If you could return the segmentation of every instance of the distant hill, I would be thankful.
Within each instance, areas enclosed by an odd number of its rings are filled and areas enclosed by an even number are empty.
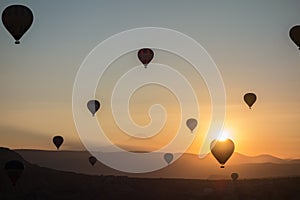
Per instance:
[[[286,160],[282,159],[269,155],[264,154],[266,155],[251,156],[247,156],[242,154],[236,153],[234,153],[234,154],[230,160],[230,164],[232,165],[256,163],[270,163],[279,164],[283,164],[287,162]]]
[[[135,177],[160,178],[177,178],[200,179],[230,179],[230,174],[233,172],[237,172],[240,174],[240,178],[257,178],[280,177],[300,176],[300,164],[299,160],[284,160],[268,155],[263,155],[251,157],[243,155],[235,152],[227,163],[225,169],[220,169],[218,164],[211,154],[209,154],[205,157],[200,159],[197,155],[191,154],[184,154],[183,156],[166,168],[154,172],[142,174],[130,174],[117,171],[106,166],[99,162],[97,162],[95,166],[91,166],[88,161],[89,153],[85,151],[51,151],[29,150],[15,150],[27,160],[37,165],[54,169],[79,173],[94,175],[119,175]]]
[[[43,167],[40,167],[25,160],[17,153],[6,148],[0,148],[0,200],[36,200],[40,199],[63,200],[104,199],[141,199],[145,200],[162,199],[170,199],[174,200],[181,199],[208,199],[212,200],[229,199],[289,199],[293,200],[300,199],[299,189],[300,181],[300,177],[288,178],[264,179],[240,180],[235,181],[227,180],[209,180],[175,179],[166,179],[158,178],[154,179],[140,178],[132,178],[125,176],[99,176],[85,175],[72,172],[64,172]],[[10,160],[18,160],[24,163],[25,167],[23,174],[17,182],[16,186],[12,186],[4,168],[5,163]],[[171,173],[177,168],[175,162],[170,169],[164,169],[166,174]],[[75,155],[80,152],[64,152],[62,156],[66,156],[70,154]],[[188,155],[183,157],[185,159],[196,159],[193,155]],[[60,156],[57,153],[45,152],[55,156]],[[78,162],[76,155],[74,158],[73,162]],[[41,153],[41,151],[33,151],[37,153]],[[165,172],[160,171],[161,174]]]
[[[111,197],[122,197],[127,198],[138,197],[141,193],[131,194],[134,189],[127,182],[128,177],[106,176],[93,176],[55,170],[38,166],[30,163],[25,160],[17,153],[6,148],[0,148],[0,199],[34,200],[37,199],[70,199],[74,200],[79,199],[111,199]],[[5,163],[10,160],[18,160],[22,162],[25,167],[23,174],[17,182],[16,186],[12,186],[10,179],[8,177],[4,168]]]

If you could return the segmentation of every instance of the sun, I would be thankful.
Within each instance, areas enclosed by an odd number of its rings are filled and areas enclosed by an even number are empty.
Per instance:
[[[219,136],[217,140],[220,141],[224,141],[229,138],[230,138],[230,135],[228,131],[227,130],[223,130],[221,134]]]

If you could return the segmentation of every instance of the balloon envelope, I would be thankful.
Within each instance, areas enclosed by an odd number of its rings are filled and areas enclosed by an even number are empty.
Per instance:
[[[96,100],[90,100],[89,102],[88,100],[87,106],[89,110],[92,114],[93,117],[98,110],[99,110],[100,106],[100,102]]]
[[[24,169],[24,167],[23,163],[17,160],[10,160],[12,161],[8,161],[5,165],[5,167],[4,167],[7,173],[7,174],[11,181],[13,185],[15,185],[17,181],[20,177],[21,176]]]
[[[186,123],[187,127],[191,130],[191,132],[196,128],[197,124],[198,123],[196,119],[192,118],[191,118],[187,120]]]
[[[233,154],[235,146],[232,140],[228,139],[227,139],[223,141],[217,140],[213,140],[210,145],[211,152],[216,159],[221,165],[221,168],[224,168],[224,166],[223,166],[231,156]]]
[[[256,101],[257,99],[257,96],[253,93],[246,93],[244,96],[244,100],[249,107],[250,110],[252,106]]]
[[[33,19],[33,14],[31,10],[27,7],[23,5],[11,5],[4,9],[4,10],[2,14],[2,20],[3,24],[7,30],[13,37],[16,41],[15,40],[15,44],[19,44],[21,38],[30,27],[32,25]]]
[[[53,138],[53,142],[57,149],[59,149],[62,144],[64,140],[62,136],[54,136]]]
[[[300,51],[300,25],[295,25],[297,26],[292,27],[290,30],[289,34],[292,41],[298,46],[298,47]]]
[[[168,153],[164,154],[164,160],[169,164],[172,162],[173,158],[173,154],[171,153]]]
[[[90,156],[89,158],[89,162],[90,162],[93,167],[94,165],[97,161],[97,160],[94,156]]]
[[[233,181],[237,180],[239,176],[238,173],[233,173],[232,172],[231,177]]]
[[[145,68],[146,68],[149,63],[150,63],[154,56],[154,53],[152,49],[148,48],[144,48],[139,50],[137,56],[138,54],[138,57],[142,64],[144,64]]]

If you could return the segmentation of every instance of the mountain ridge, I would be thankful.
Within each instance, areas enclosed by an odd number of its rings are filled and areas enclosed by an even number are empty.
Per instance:
[[[232,153],[239,156],[242,156],[248,158],[254,159],[261,158],[266,158],[275,159],[283,161],[300,160],[300,158],[291,158],[293,159],[287,158],[282,158],[269,154],[248,155],[242,153],[236,152]],[[82,150],[49,150],[31,149],[12,149],[13,151],[20,152],[32,151],[49,152],[81,152],[83,153],[88,152],[90,151]],[[129,152],[136,153],[148,153],[150,152],[144,151],[131,151]],[[197,154],[189,153],[182,153],[183,155],[187,155],[198,156]],[[109,153],[120,153],[118,152],[106,152]],[[212,153],[208,153],[207,155],[202,158],[204,158]],[[174,153],[177,154],[181,154],[179,153]],[[7,148],[6,146],[5,148]],[[199,159],[201,159],[200,157]]]
[[[88,160],[90,153],[86,151],[72,151],[26,150],[16,150],[16,152],[23,156],[28,161],[37,165],[54,169],[92,175],[111,175],[135,177],[148,178],[176,178],[199,179],[230,179],[229,175],[233,172],[237,172],[240,174],[240,178],[244,178],[248,179],[255,178],[280,177],[300,176],[300,160],[287,160],[278,158],[270,155],[248,156],[235,152],[225,165],[225,169],[220,169],[219,164],[210,153],[203,158],[199,158],[198,155],[192,154],[185,154],[165,168],[152,172],[142,174],[128,173],[120,172],[105,165],[98,161],[95,166],[91,166]],[[157,153],[157,157],[163,157],[163,154]]]

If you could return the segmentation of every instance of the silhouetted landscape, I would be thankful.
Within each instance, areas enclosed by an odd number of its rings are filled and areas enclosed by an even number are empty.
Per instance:
[[[58,168],[64,166],[78,165],[79,167],[73,167],[74,171],[85,168],[84,160],[79,159],[85,157],[86,152],[56,152],[24,150],[19,150],[20,153],[2,147],[0,150],[1,177],[0,188],[1,195],[0,199],[83,199],[219,199],[288,199],[295,200],[300,198],[299,190],[300,184],[299,170],[300,163],[292,161],[284,161],[268,156],[250,158],[236,153],[235,157],[242,156],[245,160],[249,159],[258,162],[263,158],[267,158],[279,162],[276,164],[272,163],[264,164],[241,164],[240,169],[246,170],[253,166],[256,171],[264,166],[265,171],[270,171],[270,169],[282,169],[286,170],[294,168],[294,177],[276,178],[254,179],[243,179],[243,172],[239,171],[241,178],[236,181],[229,180],[229,175],[225,180],[223,176],[216,177],[222,169],[215,168],[215,176],[212,174],[210,178],[216,178],[219,180],[198,179],[156,178],[138,178],[130,176],[121,176],[111,170],[110,172],[101,165],[100,167],[107,174],[111,173],[111,175],[87,175],[78,173],[62,171],[39,166],[40,165],[50,165],[49,163],[33,164],[23,159],[20,154],[24,154],[26,159],[30,154],[38,160],[42,158],[37,156],[37,154],[49,156],[43,158],[53,160],[53,163],[58,163],[58,161],[50,157],[51,154],[60,157],[61,161],[67,158],[66,155],[73,155],[60,166],[56,164]],[[24,171],[22,175],[15,186],[12,185],[4,169],[4,164],[10,160],[18,160],[22,161],[25,167]],[[140,176],[153,177],[164,174],[170,177],[175,176],[175,170],[180,174],[176,176],[187,176],[189,173],[179,173],[179,169],[186,171],[192,171],[188,169],[179,168],[180,160],[169,167],[158,172],[140,175]],[[193,165],[193,171],[197,165],[199,174],[208,167],[200,167],[203,160],[200,160],[198,164]],[[199,158],[190,155],[185,155],[182,159],[186,160]],[[90,170],[90,173],[97,173],[97,171]],[[225,167],[229,169],[239,169],[237,168]],[[84,173],[88,173],[87,166]],[[232,162],[237,162],[233,157]],[[100,164],[98,161],[98,171]],[[282,165],[281,168],[276,165]]]
[[[267,155],[263,155],[252,157],[246,156],[235,152],[226,165],[225,169],[220,169],[218,162],[217,162],[210,153],[205,158],[200,158],[196,155],[192,154],[185,154],[169,166],[160,170],[154,172],[141,174],[129,174],[112,169],[98,162],[92,167],[88,161],[89,152],[85,151],[51,151],[29,150],[16,150],[16,152],[23,156],[23,158],[30,162],[43,167],[46,167],[58,170],[94,175],[118,175],[135,177],[160,178],[175,178],[198,179],[230,179],[230,174],[233,172],[238,172],[241,179],[248,178],[268,178],[281,177],[300,176],[300,160],[286,160]],[[163,155],[158,154],[157,157],[162,157]],[[107,153],[110,154],[118,154],[116,153]]]

